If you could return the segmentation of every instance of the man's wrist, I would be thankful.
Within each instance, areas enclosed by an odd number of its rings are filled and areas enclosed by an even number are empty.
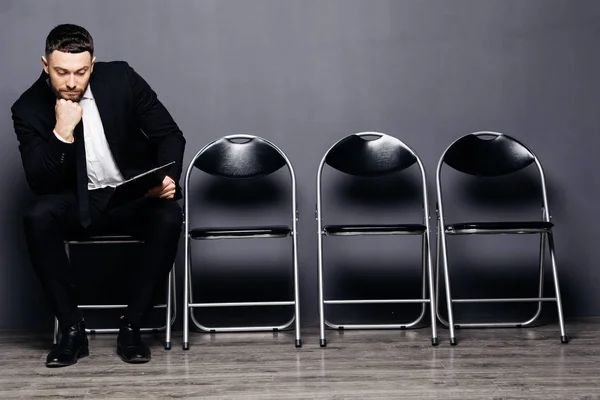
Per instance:
[[[53,132],[57,138],[65,143],[73,143],[74,141],[74,137],[72,133],[66,137],[60,134],[56,128],[53,131]]]

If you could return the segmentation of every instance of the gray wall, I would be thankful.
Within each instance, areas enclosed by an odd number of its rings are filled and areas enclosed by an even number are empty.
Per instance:
[[[300,209],[299,244],[303,325],[316,323],[316,269],[315,176],[321,156],[334,141],[355,131],[381,131],[400,137],[420,153],[430,179],[430,193],[434,194],[433,176],[438,157],[448,144],[460,135],[477,130],[496,130],[517,136],[533,149],[546,167],[567,317],[600,315],[598,254],[595,250],[600,234],[597,223],[599,182],[596,155],[599,147],[600,61],[598,50],[600,3],[593,0],[471,0],[433,1],[377,0],[170,0],[0,1],[0,37],[2,60],[0,67],[0,164],[4,194],[0,199],[0,328],[49,328],[50,317],[29,263],[22,234],[21,215],[34,199],[26,185],[10,117],[10,104],[38,77],[45,36],[56,24],[70,22],[86,26],[95,38],[98,60],[126,60],[151,83],[188,138],[186,161],[208,140],[230,133],[253,133],[275,141],[289,156],[296,168]],[[398,270],[418,265],[418,241],[343,239],[328,241],[329,274],[341,279],[331,290],[381,297],[403,286],[410,293],[419,285],[398,277]],[[473,282],[480,290],[506,285],[510,292],[524,288],[515,279],[535,275],[523,271],[534,266],[537,240],[503,238],[496,244],[485,238],[456,242],[451,257],[465,266],[456,265],[458,287],[469,289],[458,281]],[[204,244],[193,254],[219,282],[209,286],[231,291],[240,285],[222,285],[222,279],[236,272],[264,288],[264,280],[239,265],[257,266],[265,278],[275,272],[276,263],[285,262],[289,248],[279,251],[279,242],[236,242],[244,252],[243,257],[232,253],[233,242]],[[389,221],[384,215],[395,212],[391,198],[399,193],[388,183],[348,183],[330,174],[336,194],[357,194],[364,188],[380,197],[379,215],[359,211],[374,198],[348,202],[332,193],[329,222],[341,222],[342,217],[364,222],[367,216]],[[239,200],[231,204],[220,201],[219,186],[214,186],[200,198],[220,210],[229,205],[234,207],[229,220],[246,222]],[[264,209],[254,206],[248,209],[261,222]],[[218,213],[204,214],[198,218],[215,223]],[[346,318],[358,318],[365,310],[347,311]],[[396,309],[384,309],[381,318],[391,317]],[[361,290],[356,284],[367,281],[374,286]],[[234,194],[253,197],[245,189]],[[285,201],[283,193],[272,205]],[[403,271],[413,279],[419,273]]]

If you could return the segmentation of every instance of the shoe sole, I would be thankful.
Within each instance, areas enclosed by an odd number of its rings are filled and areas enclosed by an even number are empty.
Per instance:
[[[117,353],[123,362],[131,364],[141,364],[149,362],[152,358],[150,357],[146,359],[142,358],[138,358],[128,359],[124,357],[120,348],[119,346],[117,349]]]
[[[85,347],[87,348],[82,349],[76,357],[74,362],[72,363],[64,363],[54,362],[46,363],[46,367],[51,368],[57,368],[70,366],[76,364],[78,360],[87,356],[89,356],[89,348]]]

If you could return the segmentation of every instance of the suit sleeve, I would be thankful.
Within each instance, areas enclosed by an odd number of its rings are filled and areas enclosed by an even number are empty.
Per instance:
[[[74,161],[74,144],[60,142],[52,132],[39,132],[32,126],[31,121],[32,115],[16,105],[11,108],[14,127],[19,143],[19,148],[27,181],[32,190],[38,195],[62,192],[69,187],[70,172]]]
[[[128,78],[133,94],[134,107],[140,123],[140,126],[144,133],[157,148],[158,165],[162,165],[172,161],[176,161],[167,174],[169,176],[177,182],[179,182],[182,172],[182,168],[185,145],[186,142],[181,131],[170,114],[164,106],[158,99],[156,94],[142,77],[134,71],[132,67],[127,66]]]

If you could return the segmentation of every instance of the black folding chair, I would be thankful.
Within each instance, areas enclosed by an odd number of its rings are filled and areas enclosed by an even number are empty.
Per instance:
[[[185,242],[184,329],[183,350],[189,349],[189,319],[190,315],[195,326],[205,332],[225,332],[279,330],[287,329],[295,322],[295,346],[301,348],[298,277],[297,240],[296,226],[297,222],[296,183],[293,167],[286,155],[271,142],[258,136],[246,135],[231,135],[213,141],[200,150],[191,161],[186,172],[184,197],[185,201]],[[286,238],[291,237],[293,254],[292,259],[294,296],[292,300],[275,301],[213,302],[196,303],[193,299],[192,283],[191,240],[259,238]],[[190,199],[190,177],[193,170],[197,169],[219,178],[244,179],[262,177],[278,171],[285,166],[289,169],[291,184],[291,226],[227,227],[216,228],[194,227],[190,226],[190,210],[192,206]],[[292,318],[284,325],[276,325],[211,327],[201,323],[193,313],[194,308],[237,307],[249,307],[252,306],[293,306]]]
[[[438,223],[436,271],[436,295],[439,295],[439,265],[441,260],[443,269],[448,315],[447,320],[442,317],[438,309],[437,315],[442,324],[450,328],[450,344],[456,345],[455,328],[512,327],[524,327],[532,324],[541,316],[542,302],[556,302],[562,343],[567,343],[568,339],[565,330],[552,231],[553,226],[548,205],[545,178],[541,163],[530,149],[516,139],[502,133],[483,131],[465,135],[454,142],[443,152],[437,167],[437,211]],[[475,235],[477,234],[541,234],[539,269],[539,289],[537,297],[515,298],[452,298],[451,289],[447,250],[447,235]],[[498,177],[519,171],[533,164],[537,168],[541,185],[542,220],[534,221],[466,222],[448,224],[445,219],[441,176],[443,164],[457,171],[482,178]],[[481,322],[461,323],[454,321],[453,304],[476,303],[504,303],[506,302],[538,302],[537,310],[531,319],[520,322]],[[549,249],[555,292],[555,297],[543,297],[545,243],[547,239]],[[456,191],[456,186],[451,189]]]
[[[379,132],[364,132],[347,136],[336,143],[324,154],[317,173],[317,196],[319,300],[320,336],[320,347],[326,347],[325,326],[336,329],[404,329],[414,327],[421,322],[426,312],[426,303],[430,304],[431,314],[432,344],[438,345],[435,312],[435,304],[433,274],[430,252],[428,199],[425,173],[421,160],[413,150],[397,138]],[[323,237],[328,236],[354,236],[357,235],[422,235],[422,297],[418,299],[326,299],[324,293],[323,254]],[[322,177],[325,164],[337,170],[351,175],[363,177],[376,177],[404,170],[415,164],[419,166],[423,215],[422,224],[327,225],[323,227],[322,198]],[[422,310],[420,316],[412,322],[391,324],[334,324],[325,318],[325,305],[372,304],[401,304],[403,303],[422,303]],[[427,296],[427,283],[429,287],[429,296]]]
[[[170,350],[171,346],[171,327],[175,320],[176,316],[175,269],[173,267],[169,274],[168,281],[166,299],[165,303],[156,305],[153,308],[164,308],[166,312],[166,322],[164,326],[156,327],[147,327],[141,328],[141,332],[152,332],[165,331],[165,339],[164,346],[166,350]],[[118,244],[142,244],[144,241],[129,235],[101,235],[65,240],[65,250],[68,258],[70,259],[70,247],[73,245],[95,245]],[[78,308],[90,310],[113,309],[122,309],[127,308],[127,305],[121,304],[87,304],[85,305],[78,305]],[[119,328],[86,328],[87,333],[118,333]],[[58,319],[55,318],[54,329],[54,344],[58,344],[59,330],[59,326]]]

